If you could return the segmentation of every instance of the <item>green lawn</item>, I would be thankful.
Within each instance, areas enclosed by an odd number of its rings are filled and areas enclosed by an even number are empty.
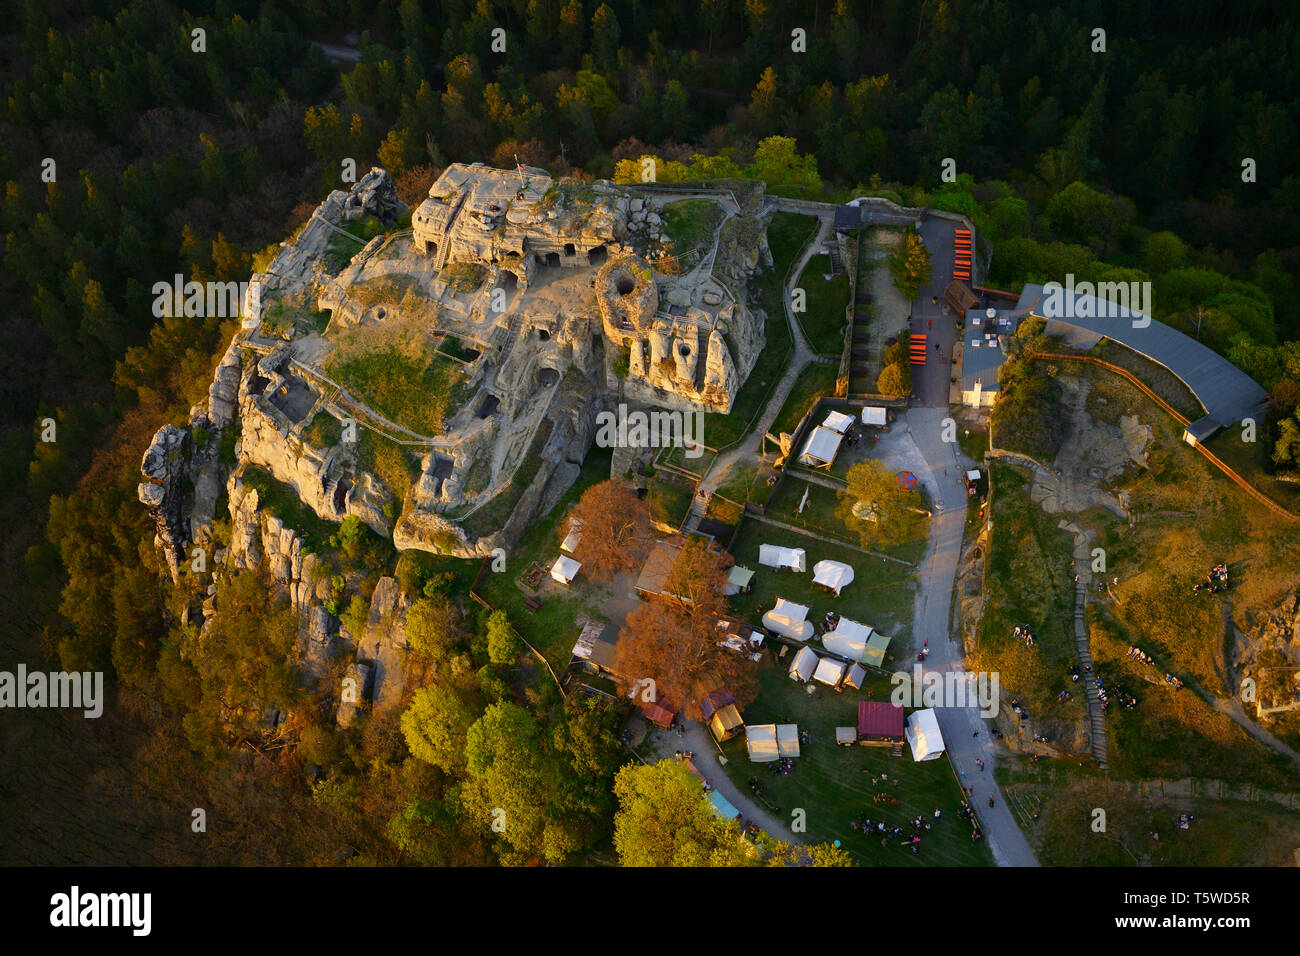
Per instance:
[[[774,311],[768,311],[765,327],[765,345],[748,377],[734,401],[730,414],[712,413],[706,414],[704,424],[704,442],[710,449],[723,450],[743,438],[751,423],[766,404],[774,387],[784,373],[791,346],[791,336],[780,306]]]
[[[706,474],[716,458],[716,453],[706,450],[696,457],[687,456],[683,447],[676,445],[661,450],[657,458],[657,462],[664,462],[690,472],[698,477],[702,477]]]
[[[831,266],[829,256],[817,255],[810,259],[797,285],[805,291],[805,311],[797,314],[805,337],[812,349],[821,354],[838,356],[842,351],[844,329],[850,294],[850,279],[847,273],[830,276]]]
[[[1263,421],[1257,424],[1256,442],[1249,443],[1242,440],[1243,432],[1241,426],[1222,430],[1205,443],[1206,448],[1253,486],[1284,507],[1300,514],[1300,483],[1279,481],[1267,471],[1273,446],[1268,441]]]
[[[834,396],[839,366],[826,363],[811,363],[801,371],[786,401],[773,423],[771,431],[775,436],[783,432],[792,434],[804,416],[822,397]]]
[[[862,547],[862,540],[855,527],[849,527],[839,513],[840,501],[838,490],[801,478],[806,469],[797,465],[787,476],[768,504],[767,515],[777,520]],[[916,526],[916,536],[889,547],[869,547],[915,565],[923,558],[930,528],[924,520]],[[916,491],[915,507],[926,510],[930,507],[929,494],[919,485]],[[806,489],[808,497],[802,513],[796,513]]]
[[[384,349],[356,354],[341,354],[337,350],[326,360],[325,373],[343,386],[358,401],[366,404],[394,423],[420,435],[431,437],[442,434],[444,416],[464,399],[459,387],[464,377],[464,367],[459,363],[425,347],[419,356],[411,356],[390,345]]]
[[[654,475],[647,479],[647,500],[655,519],[678,528],[689,512],[697,484],[686,477],[666,469],[658,469]]]
[[[763,788],[762,797],[780,818],[791,820],[794,809],[805,810],[806,831],[801,837],[814,843],[838,840],[860,866],[915,865],[983,866],[991,863],[985,843],[970,840],[971,825],[958,818],[962,794],[946,759],[915,763],[905,744],[903,757],[892,757],[888,748],[835,745],[834,727],[856,725],[857,704],[870,688],[876,700],[886,700],[891,686],[883,677],[859,691],[838,693],[818,685],[815,695],[806,694],[806,686],[788,679],[786,666],[765,661],[760,666],[758,699],[743,711],[746,724],[794,722],[811,735],[792,774],[773,774],[766,765],[749,762],[743,734],[724,745],[727,773],[742,791],[748,793],[747,780],[757,775]],[[881,847],[881,837],[854,830],[850,823],[866,818],[902,828],[910,835],[910,819],[923,816],[932,826],[922,837],[919,854],[914,855],[895,839]],[[897,805],[875,804],[872,797],[883,792],[898,798]],[[876,787],[872,779],[887,773],[889,781]],[[792,835],[787,831],[773,835],[787,839]],[[932,817],[936,808],[943,812],[939,820]]]
[[[723,218],[722,210],[713,200],[701,198],[682,200],[665,205],[663,209],[664,230],[672,246],[672,254],[681,256],[697,248],[706,253],[713,241],[713,233]]]
[[[820,620],[828,610],[835,610],[851,619],[871,626],[893,637],[886,659],[887,668],[892,657],[901,660],[908,657],[915,594],[910,584],[913,572],[911,568],[749,519],[743,523],[730,551],[737,563],[754,570],[753,593],[734,596],[732,604],[735,611],[758,623],[764,611],[772,608],[778,596],[810,607],[809,620]],[[813,584],[811,568],[821,559],[839,560],[854,568],[855,578],[838,597]],[[807,572],[778,571],[758,564],[759,546],[764,543],[806,550]]]
[[[1108,339],[1104,339],[1088,352],[1088,354],[1128,370],[1189,420],[1195,421],[1205,414],[1204,408],[1186,384],[1167,368],[1126,347]],[[1068,363],[1072,372],[1076,363]]]
[[[539,611],[531,612],[524,606],[527,595],[516,586],[515,579],[534,561],[547,569],[559,553],[558,525],[562,517],[588,487],[609,478],[610,456],[608,450],[594,449],[585,458],[579,478],[551,511],[531,526],[507,557],[505,570],[497,573],[487,571],[480,580],[479,594],[495,607],[505,610],[516,629],[558,670],[568,663],[577,635],[573,620],[579,611],[598,611],[589,600],[591,587],[581,575],[564,595],[547,597]]]
[[[969,670],[1000,671],[1002,688],[1008,696],[1020,695],[1036,718],[1078,719],[1086,709],[1080,692],[1069,702],[1061,705],[1055,697],[1063,689],[1075,691],[1066,669],[1078,660],[1073,631],[1075,583],[1073,579],[1072,536],[1057,527],[1059,518],[1045,514],[1029,497],[1030,479],[1023,471],[1008,465],[993,464],[993,537],[982,584],[985,603],[977,644],[967,664]],[[1030,648],[1012,634],[1016,625],[1029,625],[1038,640]]]

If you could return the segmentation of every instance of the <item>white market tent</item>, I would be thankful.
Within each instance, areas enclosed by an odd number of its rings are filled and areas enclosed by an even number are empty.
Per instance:
[[[823,635],[822,640],[826,650],[852,661],[862,661],[866,659],[868,645],[873,633],[872,627],[841,617],[835,630]]]
[[[583,521],[576,519],[571,519],[568,528],[567,534],[560,546],[561,551],[570,554],[574,553],[580,542],[582,535]]]
[[[735,565],[728,570],[727,582],[724,586],[724,594],[728,596],[738,594],[749,585],[755,573],[750,569]]]
[[[816,563],[813,568],[814,583],[827,587],[835,591],[838,597],[842,588],[854,580],[854,571],[852,567],[842,562],[831,560],[823,560]]]
[[[829,657],[820,659],[813,676],[815,680],[832,687],[838,686],[843,677],[846,665]]]
[[[559,556],[550,571],[551,577],[559,583],[567,585],[575,578],[582,564],[572,558],[564,556]]]
[[[762,621],[765,628],[795,640],[805,641],[812,637],[815,632],[813,622],[806,620],[809,607],[787,601],[783,598],[778,598],[775,607],[763,615]]]
[[[966,479],[971,482],[978,482],[981,477],[981,472],[978,470],[966,470]]]
[[[831,411],[823,423],[823,427],[827,428],[841,435],[845,434],[854,421],[854,417],[850,415],[835,411]]]
[[[845,680],[845,685],[855,690],[861,689],[861,687],[866,678],[867,673],[865,668],[859,663],[855,663],[849,667]]]
[[[857,731],[855,726],[839,726],[835,728],[836,743],[839,745],[852,745],[857,743]]]
[[[800,572],[806,572],[806,552],[802,549],[794,549],[768,544],[760,544],[759,563],[765,566],[777,568],[788,568]]]
[[[944,744],[934,709],[916,710],[908,719],[905,728],[905,736],[912,750],[916,762],[936,759],[944,753]]]
[[[862,409],[861,416],[862,423],[866,425],[879,426],[885,426],[887,423],[887,410],[883,407],[879,407],[867,406]]]
[[[795,656],[788,671],[791,679],[806,683],[812,676],[817,666],[819,659],[818,655],[808,647],[803,647]]]
[[[812,467],[829,467],[834,461],[839,449],[842,436],[836,432],[821,426],[817,426],[812,431],[799,456],[799,462]]]
[[[798,726],[794,724],[782,724],[777,726],[776,732],[779,756],[784,757],[797,757],[801,755],[800,748]]]
[[[775,761],[780,756],[777,739],[777,729],[775,724],[764,724],[762,725],[746,725],[745,730],[748,753],[750,761],[763,763]]]

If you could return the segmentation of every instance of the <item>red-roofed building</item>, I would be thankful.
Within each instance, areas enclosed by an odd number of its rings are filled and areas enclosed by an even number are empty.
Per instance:
[[[858,706],[857,735],[859,743],[868,744],[894,744],[904,741],[904,708],[889,702],[861,701]]]
[[[676,714],[674,710],[664,704],[658,703],[643,703],[639,707],[643,715],[653,723],[664,729],[671,729]]]

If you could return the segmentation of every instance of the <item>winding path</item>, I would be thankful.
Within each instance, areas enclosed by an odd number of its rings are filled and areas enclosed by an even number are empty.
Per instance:
[[[782,306],[794,346],[791,359],[783,376],[772,390],[770,398],[757,422],[742,441],[718,455],[699,485],[700,492],[711,493],[722,484],[730,470],[739,462],[747,462],[758,456],[763,436],[769,431],[805,366],[822,358],[807,345],[796,316],[791,312],[790,305],[792,292],[809,260],[822,246],[833,227],[833,220],[829,211],[820,216],[818,232],[805,247],[791,269],[782,292]]]

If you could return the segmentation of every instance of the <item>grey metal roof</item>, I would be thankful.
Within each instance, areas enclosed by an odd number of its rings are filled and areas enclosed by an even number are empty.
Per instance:
[[[983,392],[995,392],[999,390],[997,371],[1005,360],[1007,353],[1000,345],[996,337],[991,339],[987,337],[990,326],[985,310],[973,309],[966,313],[966,325],[963,335],[962,370],[962,389],[967,392],[973,389],[978,378],[981,382]],[[1020,319],[1019,314],[999,310],[992,322],[991,328],[995,336],[1010,336],[1017,330]]]
[[[1022,291],[1017,310],[1032,310],[1035,315],[1103,335],[1165,366],[1182,380],[1205,408],[1209,418],[1223,426],[1237,424],[1244,418],[1255,415],[1267,398],[1267,392],[1252,379],[1222,356],[1188,336],[1143,314],[1076,291],[1049,300],[1041,284],[1027,284]],[[1090,316],[1080,316],[1079,312],[1092,312]]]

